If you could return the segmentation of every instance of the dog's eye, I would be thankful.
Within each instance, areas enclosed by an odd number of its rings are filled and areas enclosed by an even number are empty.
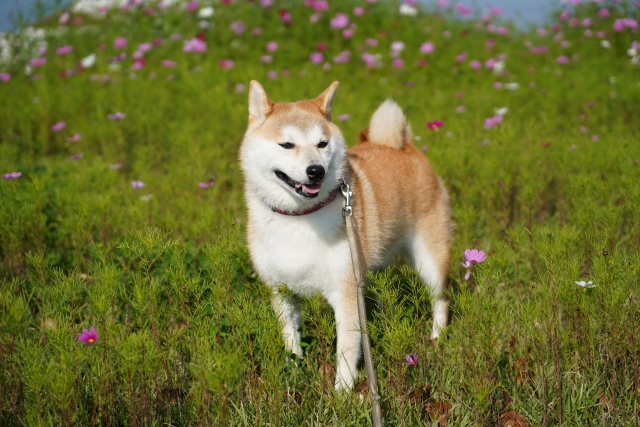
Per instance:
[[[286,142],[284,143],[278,144],[282,147],[286,149],[291,149],[295,147],[294,143]]]
[[[323,140],[318,144],[318,148],[324,148],[328,145],[328,141],[327,140]]]

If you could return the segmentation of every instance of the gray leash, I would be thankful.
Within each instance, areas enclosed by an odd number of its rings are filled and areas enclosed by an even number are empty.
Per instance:
[[[365,268],[361,261],[363,259],[361,249],[358,243],[357,233],[355,225],[355,220],[352,215],[351,197],[353,194],[348,183],[343,179],[341,186],[341,192],[345,199],[345,205],[343,209],[342,214],[345,219],[347,234],[351,251],[354,274],[357,284],[357,300],[359,319],[362,338],[362,344],[366,370],[372,399],[372,417],[374,427],[382,427],[382,413],[380,403],[381,397],[378,393],[378,388],[375,368],[373,364],[370,341],[366,324],[366,315],[364,295],[365,281]]]

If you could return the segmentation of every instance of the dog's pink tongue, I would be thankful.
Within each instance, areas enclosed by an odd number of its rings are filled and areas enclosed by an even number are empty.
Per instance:
[[[304,184],[302,186],[304,191],[309,194],[315,194],[319,192],[321,187],[321,184],[312,184],[308,185]]]

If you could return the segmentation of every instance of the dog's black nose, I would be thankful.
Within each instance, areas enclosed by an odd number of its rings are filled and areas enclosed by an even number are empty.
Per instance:
[[[321,180],[324,177],[325,173],[325,169],[320,165],[310,165],[306,170],[306,172],[310,180],[315,181]]]

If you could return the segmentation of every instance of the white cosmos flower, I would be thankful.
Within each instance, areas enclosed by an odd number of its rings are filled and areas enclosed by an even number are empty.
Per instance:
[[[610,42],[606,40],[602,40],[601,42],[601,46],[606,49],[609,49],[611,47],[611,43]]]
[[[493,70],[494,74],[500,74],[505,68],[505,62],[503,61],[497,61],[494,65]]]
[[[402,4],[399,9],[399,11],[400,15],[407,16],[416,16],[418,12],[418,10],[414,7],[410,5],[406,4]]]
[[[91,54],[81,60],[81,64],[83,68],[88,68],[92,67],[95,63],[96,59],[96,54],[94,53],[95,54]]]
[[[121,67],[119,63],[118,62],[114,62],[109,64],[108,69],[109,71],[114,72],[119,71]]]
[[[610,77],[609,78],[609,83],[613,85],[616,84],[616,77],[614,76]]]
[[[139,199],[144,202],[148,202],[153,198],[153,194],[150,194],[139,197],[141,198]]]
[[[639,62],[639,57],[634,57],[631,59],[631,63],[635,65],[637,65]]]
[[[631,48],[627,50],[627,54],[631,57],[635,57],[638,56],[638,51],[636,49],[632,48]]]
[[[505,88],[509,90],[514,91],[520,88],[519,83],[515,82],[513,83],[505,83]]]
[[[202,7],[198,12],[197,16],[202,19],[211,18],[214,14],[214,8],[212,7]]]
[[[586,281],[576,281],[575,284],[585,289],[595,288],[593,287],[597,286],[593,284],[592,281],[584,282]]]
[[[508,111],[508,107],[503,107],[499,108],[494,108],[494,113],[497,115],[502,116],[506,115]]]

